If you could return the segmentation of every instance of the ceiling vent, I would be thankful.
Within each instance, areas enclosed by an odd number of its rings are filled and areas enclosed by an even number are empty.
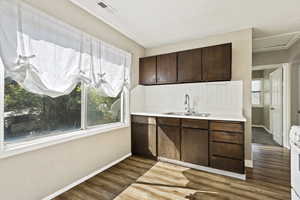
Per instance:
[[[115,9],[110,5],[106,2],[102,0],[103,1],[100,1],[96,4],[99,6],[112,14],[116,14],[117,10]]]
[[[101,1],[101,2],[96,3],[101,7],[104,8],[104,9],[108,7],[107,4]]]

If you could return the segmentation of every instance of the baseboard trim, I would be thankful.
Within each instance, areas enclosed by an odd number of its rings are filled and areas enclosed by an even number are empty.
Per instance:
[[[253,168],[253,160],[245,160],[245,167],[252,168]]]
[[[270,134],[272,134],[272,133],[266,126],[262,125],[252,125],[252,127],[261,128],[266,129],[264,130]]]
[[[58,196],[74,187],[95,176],[96,175],[110,168],[115,165],[124,160],[132,155],[132,153],[130,153],[114,161],[103,167],[80,179],[68,185],[52,194],[42,199],[43,200],[50,200]]]
[[[239,179],[242,180],[246,180],[246,175],[244,174],[240,174],[232,172],[216,169],[208,167],[198,165],[184,162],[176,160],[174,160],[162,157],[158,157],[159,162],[160,161],[169,163],[186,167],[190,168],[204,171],[217,174],[226,176]]]

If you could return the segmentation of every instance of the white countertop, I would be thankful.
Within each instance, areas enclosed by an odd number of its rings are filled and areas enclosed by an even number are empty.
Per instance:
[[[177,115],[173,115],[161,113],[149,112],[132,112],[131,115],[152,116],[150,117],[162,117],[179,118],[198,119],[210,120],[229,121],[246,122],[246,118],[242,115],[236,114],[223,114],[225,113],[219,114],[209,113],[211,114],[207,117],[193,116]]]

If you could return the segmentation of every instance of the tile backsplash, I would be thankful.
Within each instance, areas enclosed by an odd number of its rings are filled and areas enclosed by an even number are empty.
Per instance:
[[[184,111],[184,99],[186,94],[190,95],[191,107],[198,112],[219,113],[242,114],[243,104],[243,85],[242,81],[229,81],[227,82],[194,83],[186,84],[163,85],[147,86],[142,86],[140,85],[133,89],[131,93],[131,112],[155,112],[159,113],[170,112],[179,112]]]

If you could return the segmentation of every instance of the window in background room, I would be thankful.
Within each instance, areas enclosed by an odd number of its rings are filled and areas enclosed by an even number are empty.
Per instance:
[[[252,80],[252,106],[255,107],[262,107],[263,105],[263,79],[254,79],[256,80]]]

